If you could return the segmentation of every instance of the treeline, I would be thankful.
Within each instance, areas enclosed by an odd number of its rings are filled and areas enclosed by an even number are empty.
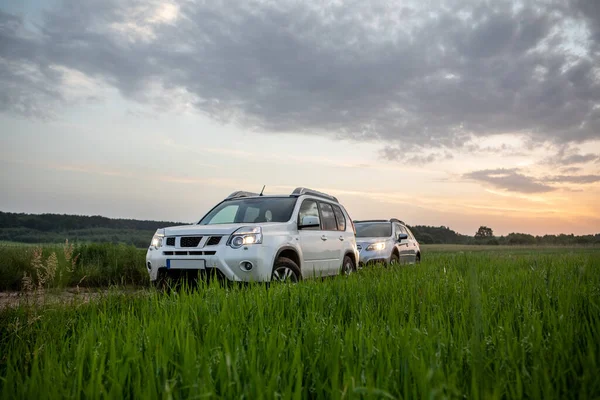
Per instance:
[[[99,216],[84,216],[60,214],[32,214],[0,212],[0,241],[5,241],[25,243],[64,243],[67,239],[72,242],[103,243],[110,243],[132,245],[142,248],[147,247],[156,229],[168,226],[181,225],[186,224],[180,222],[125,219],[115,219]],[[477,237],[460,234],[445,226],[436,227],[432,226],[417,225],[409,227],[420,243],[425,244],[524,245],[555,245],[600,244],[600,234],[577,236],[570,234],[535,236],[522,233],[512,233],[506,236]]]
[[[0,212],[0,241],[5,241],[25,243],[64,243],[67,239],[72,242],[105,243],[126,244],[142,248],[147,247],[156,229],[168,226],[185,224],[179,222],[138,220],[130,219],[115,219],[99,216],[84,216],[61,214],[33,214]]]
[[[444,226],[438,227],[417,225],[409,227],[419,242],[423,244],[452,244],[475,245],[538,245],[542,246],[561,245],[593,245],[600,244],[600,234],[590,235],[582,235],[566,234],[535,236],[530,234],[520,233],[511,233],[505,236],[477,237],[460,234]]]
[[[431,226],[416,225],[414,226],[409,226],[409,228],[419,242],[423,244],[467,244],[472,237],[460,234],[452,230],[448,227],[444,226],[437,227]]]
[[[116,219],[99,216],[85,216],[61,214],[36,214],[14,213],[0,212],[0,228],[25,228],[45,232],[60,232],[100,228],[120,230],[149,230],[154,231],[159,228],[171,225],[181,225],[184,223],[164,221],[157,221],[126,219]]]
[[[472,244],[497,245],[538,245],[542,246],[565,245],[595,245],[600,244],[600,234],[590,235],[580,235],[566,234],[552,235],[534,236],[530,234],[520,233],[510,233],[509,235],[503,236],[487,238],[476,238],[472,240]]]

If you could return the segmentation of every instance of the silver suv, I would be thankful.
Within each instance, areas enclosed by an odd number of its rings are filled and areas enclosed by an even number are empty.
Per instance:
[[[420,245],[408,227],[400,220],[393,218],[389,220],[374,220],[354,221],[356,232],[357,248],[359,252],[359,262],[361,265],[380,262],[387,264],[406,263],[419,263],[421,256]]]
[[[147,251],[146,264],[151,281],[157,283],[166,277],[212,272],[231,281],[268,281],[272,280],[296,282],[303,278],[332,275],[343,273],[348,274],[356,270],[358,259],[354,227],[348,213],[335,197],[310,189],[299,187],[289,195],[269,196],[242,191],[234,192],[208,212],[197,224],[162,228],[157,230]]]

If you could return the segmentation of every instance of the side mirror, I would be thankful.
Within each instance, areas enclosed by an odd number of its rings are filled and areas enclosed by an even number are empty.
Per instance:
[[[401,233],[399,234],[398,235],[398,240],[400,243],[403,239],[404,240],[408,239],[408,235],[405,233]]]
[[[299,225],[299,229],[309,228],[320,227],[320,221],[318,216],[304,216],[301,221]]]

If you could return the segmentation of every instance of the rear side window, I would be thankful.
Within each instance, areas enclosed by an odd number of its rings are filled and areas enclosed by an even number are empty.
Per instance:
[[[337,224],[337,229],[340,231],[345,231],[346,229],[346,220],[344,215],[340,207],[336,205],[333,205],[333,209],[335,216]]]
[[[322,218],[322,222],[323,230],[329,231],[333,231],[337,230],[337,224],[332,206],[326,203],[319,203]]]

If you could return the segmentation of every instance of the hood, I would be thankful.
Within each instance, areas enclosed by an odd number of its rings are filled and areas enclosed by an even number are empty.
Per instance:
[[[358,238],[357,236],[356,241],[356,243],[360,250],[365,249],[371,244],[381,242],[386,242],[391,238],[387,237],[362,237]]]
[[[244,225],[238,224],[225,224],[205,225],[201,225],[194,224],[190,225],[175,226],[164,228],[165,232],[165,236],[173,236],[196,235],[205,235],[209,234],[214,235],[229,235]]]
[[[369,244],[388,241],[391,238],[387,237],[357,237],[356,239],[356,243],[359,244]]]

